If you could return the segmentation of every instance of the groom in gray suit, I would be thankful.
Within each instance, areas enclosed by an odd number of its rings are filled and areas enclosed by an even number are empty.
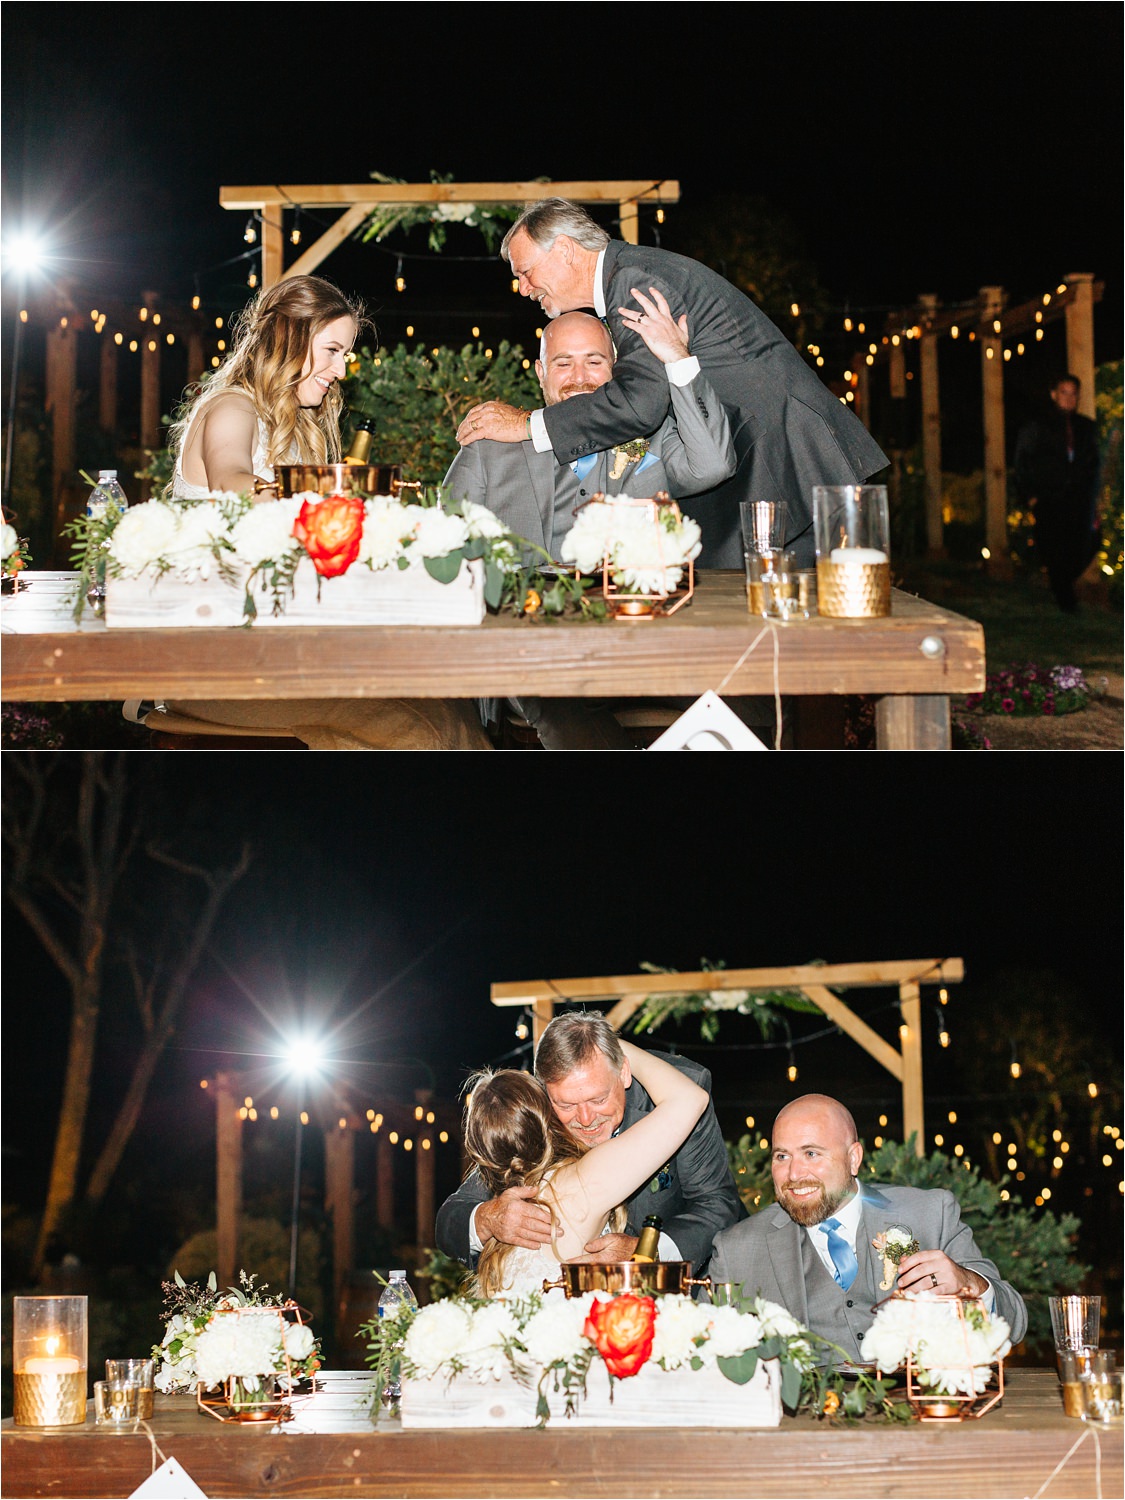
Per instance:
[[[674,317],[687,313],[693,350],[719,398],[732,411],[738,467],[733,477],[698,498],[694,515],[704,533],[700,563],[707,567],[741,567],[740,500],[785,501],[791,526],[785,540],[801,569],[813,566],[812,487],[817,484],[858,484],[886,466],[888,460],[860,422],[816,376],[778,328],[743,292],[703,264],[661,249],[614,241],[582,208],[561,198],[548,198],[526,210],[505,237],[501,248],[523,295],[537,301],[552,319],[569,309],[590,306],[607,320],[619,353],[613,384],[568,403],[528,414],[499,402],[471,409],[458,430],[458,442],[520,441],[530,434],[536,448],[552,452],[560,465],[658,428],[670,409],[667,379],[641,336],[649,313],[635,293],[648,297],[655,288],[668,300]]]
[[[538,545],[557,561],[562,541],[574,524],[576,511],[597,493],[649,498],[663,490],[677,499],[711,488],[734,473],[736,460],[727,413],[683,341],[677,361],[661,363],[662,375],[673,414],[646,440],[639,431],[618,447],[589,454],[560,466],[551,452],[538,452],[529,440],[514,445],[486,441],[462,446],[442,482],[454,499],[468,498],[493,510],[515,534]],[[552,321],[544,329],[536,372],[548,409],[601,388],[614,378],[614,344],[604,323],[586,312],[572,311]]]
[[[1013,1346],[1024,1337],[1028,1312],[1021,1296],[980,1251],[952,1193],[946,1190],[888,1186],[857,1181],[863,1152],[851,1114],[841,1103],[825,1095],[802,1096],[783,1108],[775,1120],[772,1139],[772,1173],[777,1203],[716,1235],[709,1271],[713,1283],[740,1282],[746,1295],[760,1294],[783,1305],[801,1323],[839,1347],[849,1361],[860,1362],[860,1341],[874,1319],[874,1305],[890,1295],[883,1259],[871,1241],[894,1225],[908,1228],[920,1249],[899,1261],[895,1283],[900,1290],[928,1291],[980,1300],[1009,1324]]]

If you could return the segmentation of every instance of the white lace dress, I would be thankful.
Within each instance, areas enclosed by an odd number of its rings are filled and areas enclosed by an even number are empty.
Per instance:
[[[525,1297],[533,1292],[542,1295],[545,1282],[558,1281],[560,1273],[560,1263],[548,1248],[533,1251],[522,1247],[514,1247],[505,1262],[505,1281],[497,1296],[502,1297]],[[561,1287],[556,1289],[546,1295],[563,1294]]]

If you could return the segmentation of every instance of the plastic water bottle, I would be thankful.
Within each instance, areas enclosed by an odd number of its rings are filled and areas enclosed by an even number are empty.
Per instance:
[[[380,1319],[386,1316],[394,1316],[403,1306],[416,1309],[418,1305],[416,1297],[407,1279],[405,1270],[390,1270],[389,1281],[380,1297],[378,1305],[378,1315]],[[391,1373],[381,1393],[382,1404],[393,1414],[398,1412],[401,1395],[401,1378],[397,1359],[391,1369]]]
[[[92,519],[101,519],[115,511],[121,515],[128,507],[128,501],[125,493],[117,478],[117,471],[112,469],[100,469],[98,476],[98,481],[89,498],[86,509],[87,516]]]

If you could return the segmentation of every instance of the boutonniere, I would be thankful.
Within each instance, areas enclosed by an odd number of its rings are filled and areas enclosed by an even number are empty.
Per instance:
[[[905,1257],[915,1253],[921,1248],[910,1227],[894,1225],[876,1235],[871,1242],[873,1248],[881,1255],[883,1262],[883,1279],[880,1283],[880,1289],[888,1290],[892,1287],[900,1261]]]
[[[642,458],[647,454],[649,447],[647,439],[642,437],[616,446],[612,450],[614,457],[609,476],[611,480],[617,480],[621,478],[630,464]]]
[[[649,1182],[649,1191],[655,1193],[670,1187],[672,1182],[672,1164],[669,1160]]]

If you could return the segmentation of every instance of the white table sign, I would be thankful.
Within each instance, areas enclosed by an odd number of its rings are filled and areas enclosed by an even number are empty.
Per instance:
[[[768,746],[712,691],[708,690],[646,748],[651,751],[686,750],[767,750]]]

